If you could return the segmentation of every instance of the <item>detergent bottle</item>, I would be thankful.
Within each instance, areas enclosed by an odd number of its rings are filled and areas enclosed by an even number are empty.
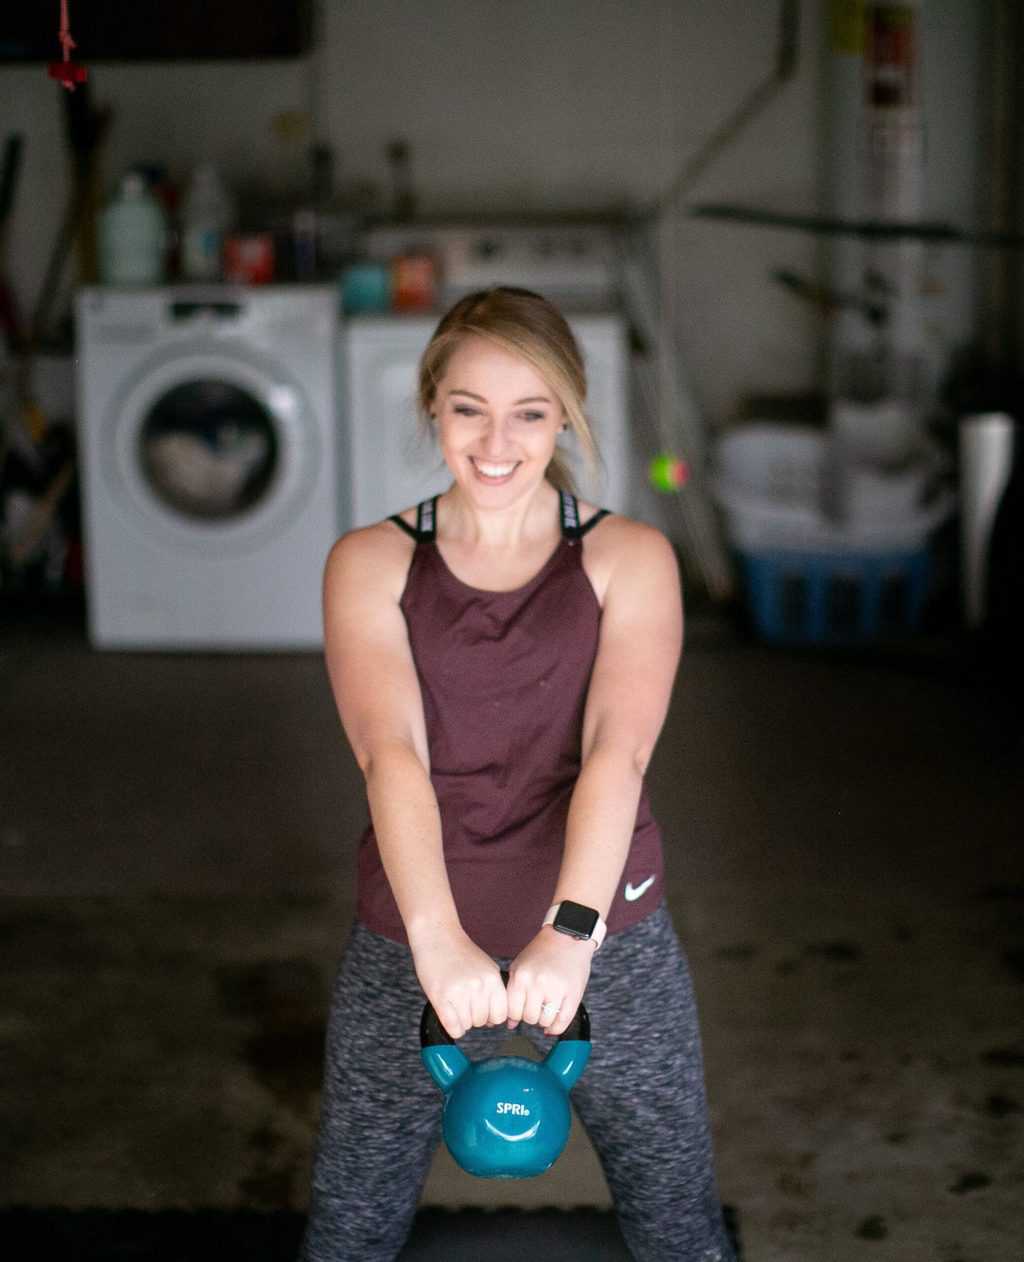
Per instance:
[[[222,279],[224,238],[234,224],[235,211],[232,199],[215,166],[208,162],[200,165],[194,172],[184,205],[181,260],[184,279],[191,281],[216,281]]]
[[[150,191],[144,176],[134,169],[125,174],[120,183],[117,194],[102,213],[100,225],[100,275],[103,283],[112,285],[139,286],[160,284],[164,279],[166,248],[166,219],[162,207]]]

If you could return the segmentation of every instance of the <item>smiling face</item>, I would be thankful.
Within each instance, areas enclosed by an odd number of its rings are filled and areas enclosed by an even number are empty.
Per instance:
[[[556,447],[556,436],[564,421],[563,408],[551,387],[526,360],[479,336],[468,336],[452,354],[435,393],[432,407],[441,452],[460,489],[474,502],[485,504],[506,503],[539,486]]]

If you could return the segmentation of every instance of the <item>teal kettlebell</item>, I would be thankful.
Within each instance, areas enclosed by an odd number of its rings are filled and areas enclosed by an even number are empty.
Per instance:
[[[571,1126],[569,1093],[586,1066],[591,1051],[589,1016],[582,1001],[572,1021],[542,1062],[515,1056],[497,1056],[474,1062],[467,1058],[444,1028],[428,1000],[421,1017],[421,1057],[425,1067],[444,1094],[442,1127],[445,1143],[457,1163],[470,1174],[486,1178],[526,1178],[540,1174],[553,1164],[565,1147]],[[508,973],[502,970],[502,978],[508,985]]]

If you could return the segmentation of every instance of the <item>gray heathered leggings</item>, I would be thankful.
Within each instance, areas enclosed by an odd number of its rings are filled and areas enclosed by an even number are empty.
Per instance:
[[[664,902],[653,914],[626,930],[609,936],[594,958],[584,1001],[591,1019],[592,1049],[589,1062],[570,1098],[599,1156],[614,1203],[620,1229],[635,1262],[733,1262],[715,1185],[696,1006],[688,965]],[[319,1134],[314,1161],[309,1219],[301,1255],[304,1262],[394,1262],[407,1238],[441,1133],[442,1095],[420,1062],[419,1022],[425,1001],[408,948],[356,923],[342,958],[331,998]],[[473,1059],[496,1052],[511,1034],[503,1027],[475,1027],[458,1044]],[[554,1042],[535,1025],[518,1028],[544,1056]],[[504,968],[511,960],[495,957]]]

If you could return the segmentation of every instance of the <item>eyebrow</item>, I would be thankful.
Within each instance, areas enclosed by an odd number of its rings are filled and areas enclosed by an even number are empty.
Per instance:
[[[524,398],[516,401],[512,406],[518,406],[527,403],[534,402],[549,403],[552,401],[545,396],[535,396]],[[464,389],[453,389],[448,392],[449,396],[453,394],[459,394],[466,395],[483,403],[488,402],[483,397]]]

